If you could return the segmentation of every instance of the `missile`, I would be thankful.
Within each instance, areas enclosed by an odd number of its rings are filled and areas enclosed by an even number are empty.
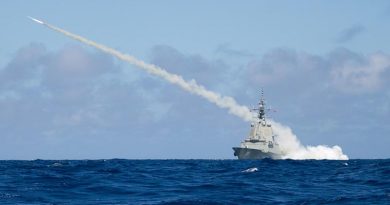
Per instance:
[[[46,24],[44,22],[29,16],[26,16],[35,22],[41,24]]]

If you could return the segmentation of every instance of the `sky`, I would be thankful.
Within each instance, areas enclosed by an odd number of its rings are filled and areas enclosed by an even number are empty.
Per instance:
[[[350,158],[390,158],[390,48],[387,44],[390,40],[390,3],[386,1],[159,1],[47,1],[0,1],[0,23],[1,27],[0,50],[0,159],[90,159],[113,158],[140,159],[234,159],[232,147],[237,145],[248,135],[250,124],[199,97],[188,93],[135,67],[34,23],[25,16],[31,16],[159,66],[188,80],[193,79],[213,91],[235,98],[238,103],[251,107],[258,102],[261,88],[264,89],[267,104],[278,111],[270,114],[270,118],[290,127],[304,145],[339,145]]]

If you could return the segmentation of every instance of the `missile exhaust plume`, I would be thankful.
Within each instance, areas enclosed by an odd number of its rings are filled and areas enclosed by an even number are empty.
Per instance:
[[[221,94],[208,90],[203,86],[198,84],[194,79],[188,81],[184,80],[182,76],[170,73],[164,69],[156,65],[147,63],[132,56],[121,52],[114,49],[98,43],[49,24],[35,18],[28,16],[33,21],[65,35],[80,42],[96,48],[101,51],[107,53],[116,57],[146,71],[151,74],[159,77],[175,85],[188,92],[199,96],[205,99],[221,108],[227,109],[229,113],[239,117],[245,121],[253,121],[253,115],[248,107],[238,104],[232,97],[226,96],[222,96]],[[342,153],[342,149],[338,146],[330,147],[321,145],[316,147],[312,146],[304,147],[292,132],[290,128],[275,122],[275,133],[282,136],[280,141],[278,140],[281,146],[282,152],[284,152],[284,158],[299,159],[348,159],[348,157]]]
[[[27,17],[35,22],[41,24],[45,24],[43,22],[32,17],[28,16]]]

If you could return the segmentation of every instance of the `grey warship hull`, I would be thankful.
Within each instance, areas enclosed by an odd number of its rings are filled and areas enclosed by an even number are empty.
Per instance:
[[[239,160],[240,159],[263,159],[267,158],[274,159],[280,159],[281,157],[280,155],[275,153],[269,152],[264,152],[260,150],[256,149],[247,148],[237,147],[233,147],[234,152],[234,156],[237,156]]]

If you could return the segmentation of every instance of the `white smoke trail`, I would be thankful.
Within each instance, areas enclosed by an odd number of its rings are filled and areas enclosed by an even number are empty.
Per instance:
[[[160,77],[173,84],[178,86],[184,90],[202,97],[205,99],[221,108],[228,109],[228,112],[241,118],[246,121],[253,121],[253,116],[248,107],[240,105],[231,97],[221,95],[221,94],[208,90],[194,80],[186,81],[179,75],[170,73],[167,71],[155,65],[146,63],[130,55],[122,53],[109,47],[100,44],[46,23],[32,18],[31,19],[53,30],[61,33],[73,39],[96,48],[104,52],[112,55],[120,59],[136,66],[144,70],[153,75]],[[310,146],[306,147],[302,146],[296,136],[292,132],[290,128],[284,126],[279,123],[273,122],[275,133],[279,135],[279,143],[285,158],[298,159],[348,159],[348,157],[342,153],[340,146],[329,147],[321,145],[314,147]]]
[[[59,32],[67,36],[76,40],[94,47],[104,52],[112,55],[120,59],[136,66],[141,69],[145,70],[149,73],[162,78],[169,82],[178,86],[184,90],[202,97],[210,102],[215,104],[219,107],[227,109],[230,113],[239,117],[246,121],[252,121],[252,115],[249,109],[245,106],[240,105],[231,97],[226,96],[222,96],[221,94],[210,91],[201,85],[200,85],[193,79],[189,81],[184,80],[180,75],[173,74],[155,65],[146,63],[130,55],[122,53],[118,51],[108,47],[82,37],[59,28],[46,23],[42,24],[46,26],[51,29]]]

